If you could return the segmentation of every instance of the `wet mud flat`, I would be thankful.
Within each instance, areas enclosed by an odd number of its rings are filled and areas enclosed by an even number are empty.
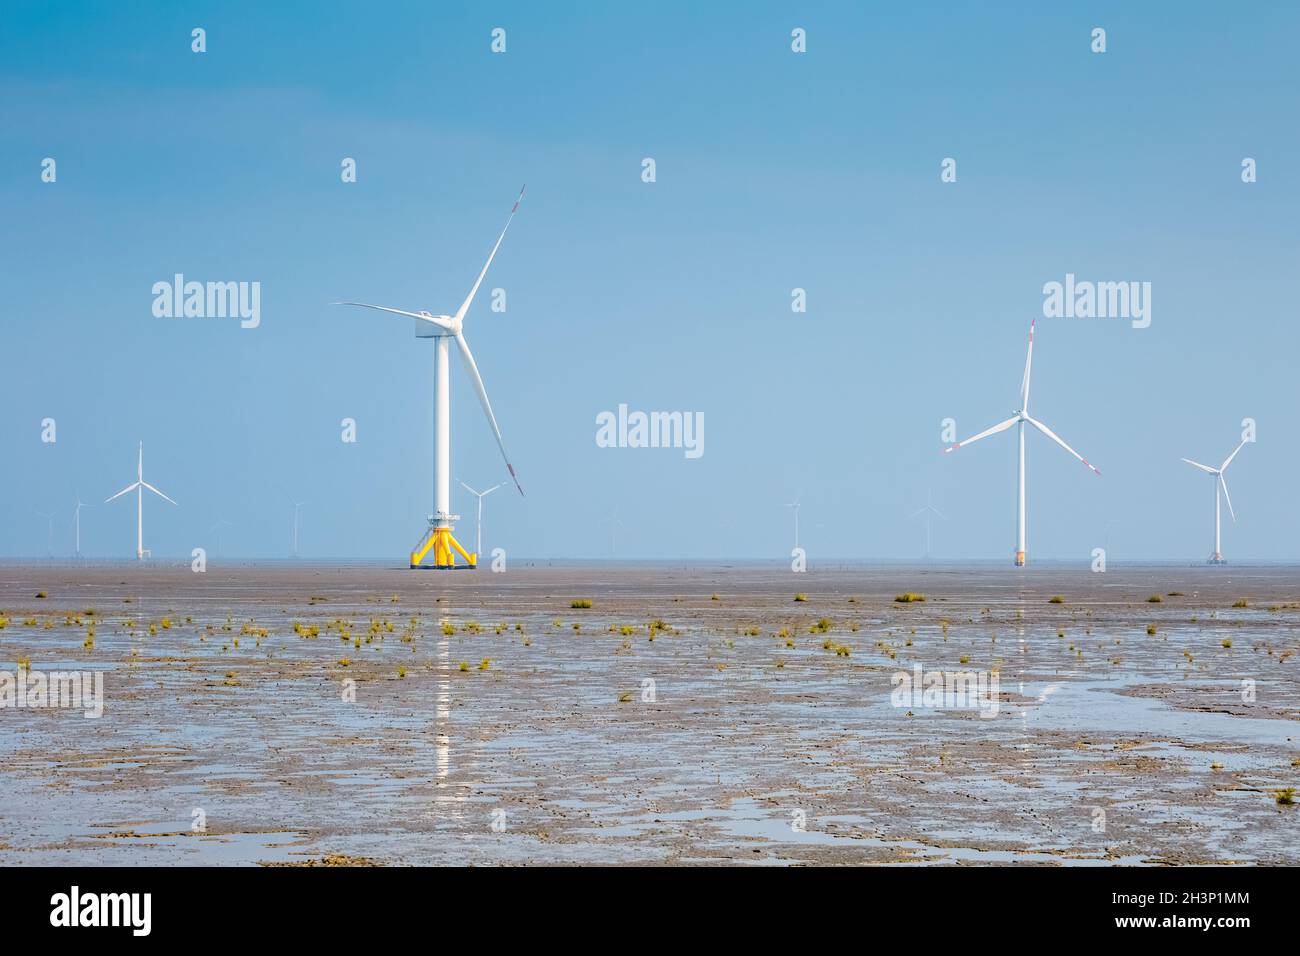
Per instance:
[[[218,566],[197,575],[184,566],[0,566],[0,672],[103,671],[103,717],[87,720],[79,709],[0,708],[0,864],[449,864],[636,863],[1066,865],[1300,862],[1300,805],[1285,803],[1288,788],[1300,788],[1300,568],[1141,567],[1088,570],[850,566],[794,574],[771,566],[535,566],[448,574],[293,564]],[[996,710],[892,700],[898,673],[996,674]]]

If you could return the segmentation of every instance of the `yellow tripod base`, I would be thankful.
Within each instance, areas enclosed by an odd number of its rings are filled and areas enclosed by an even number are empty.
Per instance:
[[[477,554],[468,553],[453,536],[449,527],[430,528],[417,547],[410,555],[410,568],[429,567],[442,570],[454,569],[458,567],[455,561],[455,555],[459,554],[465,561],[465,566],[471,569],[477,566]],[[423,561],[432,551],[433,565],[424,565]]]

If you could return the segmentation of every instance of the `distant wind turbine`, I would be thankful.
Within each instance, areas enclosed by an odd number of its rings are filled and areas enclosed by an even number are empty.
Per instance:
[[[1123,524],[1124,522],[1119,519],[1110,518],[1105,520],[1104,547],[1105,554],[1109,560],[1111,552],[1109,542],[1110,528],[1112,524]]]
[[[798,496],[793,502],[781,506],[793,509],[794,527],[794,546],[797,550],[799,546],[799,518],[800,500]]]
[[[47,556],[53,557],[53,547],[52,543],[53,537],[53,519],[56,513],[47,513],[39,511],[34,512],[39,516],[47,519]]]
[[[80,501],[79,494],[76,498],[76,502],[73,513],[74,519],[74,533],[75,537],[74,556],[79,558],[81,557],[80,544],[80,538],[79,515],[81,508],[90,506]]]
[[[485,491],[480,492],[467,485],[464,481],[460,481],[461,485],[478,499],[476,530],[476,545],[475,554],[477,563],[477,556],[482,554],[481,533],[483,500],[484,497],[494,491],[503,486],[502,484],[495,485]]]
[[[293,542],[292,557],[299,558],[299,519],[300,509],[308,503],[306,502],[292,501],[294,507],[293,524]]]
[[[142,560],[152,553],[143,549],[142,514],[143,516],[142,491],[147,489],[172,504],[177,505],[175,501],[153,486],[143,480],[143,459],[142,442],[140,442],[138,456],[137,481],[105,500],[106,504],[132,490],[137,491],[137,545],[136,552],[137,560]]]
[[[615,510],[612,515],[606,518],[602,519],[602,523],[609,523],[611,530],[611,558],[616,557],[616,541],[617,529],[624,524],[618,517],[617,510]]]
[[[961,442],[956,443],[945,449],[945,454],[1012,427],[1018,425],[1018,485],[1017,540],[1014,565],[1023,566],[1026,560],[1026,480],[1025,457],[1025,424],[1031,425],[1063,448],[1100,477],[1099,471],[1044,424],[1029,416],[1028,411],[1033,342],[1036,319],[1031,324],[1028,349],[1021,390],[1021,406],[1011,417]]]
[[[932,519],[935,515],[941,519],[946,520],[945,516],[936,508],[932,505],[931,492],[927,490],[927,505],[913,513],[910,517],[914,518],[925,514],[925,533],[926,539],[925,560],[929,561],[931,557],[931,527]]]
[[[1221,528],[1220,487],[1226,500],[1234,523],[1236,519],[1224,475],[1227,467],[1247,442],[1243,440],[1221,465],[1217,469],[1183,457],[1183,461],[1209,474],[1214,478],[1215,500],[1215,523],[1214,550],[1206,563],[1213,564],[1225,564],[1221,551]]]
[[[223,528],[228,527],[233,527],[234,523],[224,519],[220,519],[213,524],[208,532],[217,534],[217,551],[218,555],[224,555],[223,542]]]

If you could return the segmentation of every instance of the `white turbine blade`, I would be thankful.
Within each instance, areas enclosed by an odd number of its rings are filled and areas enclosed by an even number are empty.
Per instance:
[[[521,191],[511,211],[506,223],[483,268],[467,297],[455,314],[456,322],[463,320],[503,240],[523,197],[525,187],[521,187]]]
[[[472,494],[479,495],[477,491],[465,483],[466,482],[461,481],[460,484],[467,490]]]
[[[498,484],[494,486],[481,493],[481,496],[485,496],[503,486],[502,484]]]
[[[1031,369],[1033,345],[1033,340],[1036,323],[1036,317],[1031,323],[1031,328],[1029,334],[1029,339],[1026,362],[1022,381],[1021,396],[1021,410],[1027,412],[1030,387]]]
[[[1217,474],[1218,472],[1214,469],[1208,466],[1192,460],[1184,458],[1180,460],[1211,474]]]
[[[1019,418],[1013,417],[995,425],[976,435],[963,441],[955,443],[944,450],[947,453],[1007,429],[1017,422]]]
[[[139,481],[128,486],[104,501],[107,503],[127,493],[132,490],[135,490],[140,483]]]
[[[431,323],[445,330],[450,330],[451,326],[445,319],[427,314],[395,309],[366,303],[346,301],[330,303],[334,305],[342,305],[362,307],[383,311],[414,318]]]
[[[922,508],[914,512],[909,517],[915,518],[927,512],[927,508]]]
[[[1218,479],[1222,487],[1226,501],[1228,505],[1233,522],[1235,523],[1235,515],[1226,483],[1226,480],[1222,474],[1220,474]]]
[[[492,429],[510,475],[514,481],[521,495],[524,494],[504,446],[503,438],[493,412],[479,371],[464,336],[458,332],[454,336],[466,367]]]
[[[1049,428],[1044,424],[1032,418],[1026,417],[1030,424],[1037,428],[1044,434],[1053,440],[1100,477],[1101,472],[1066,443]]]
[[[140,482],[141,485],[174,505],[178,505],[175,501],[171,499],[155,487],[146,482]]]
[[[1220,472],[1224,471],[1247,442],[1243,440],[1228,458],[1224,461],[1219,470]]]
[[[941,518],[942,520],[946,520],[946,516],[941,513],[938,509],[932,506],[928,506],[931,511],[937,516]]]

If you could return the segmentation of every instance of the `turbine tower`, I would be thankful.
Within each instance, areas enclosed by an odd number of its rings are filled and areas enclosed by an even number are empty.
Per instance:
[[[476,530],[476,544],[475,555],[482,554],[481,537],[482,511],[484,497],[502,486],[502,484],[495,485],[482,492],[477,491],[460,480],[461,485],[472,494],[474,494],[478,499]]]
[[[137,491],[137,539],[136,558],[141,561],[152,554],[143,548],[142,517],[143,513],[142,496],[143,490],[147,489],[175,506],[177,503],[153,486],[143,480],[143,454],[141,441],[139,447],[137,473],[137,481],[105,500],[106,504],[132,490]]]
[[[1247,442],[1243,440],[1238,446],[1217,469],[1185,458],[1181,460],[1211,475],[1214,479],[1215,501],[1215,522],[1214,549],[1206,563],[1217,565],[1226,563],[1222,556],[1221,547],[1221,526],[1220,487],[1226,500],[1234,523],[1235,517],[1224,475],[1227,467]]]
[[[415,318],[415,337],[436,339],[433,454],[434,474],[433,514],[428,517],[429,527],[410,554],[410,568],[419,568],[429,552],[433,552],[433,568],[449,570],[456,568],[455,555],[459,553],[470,569],[477,566],[477,552],[468,555],[452,534],[458,516],[450,513],[450,413],[449,340],[454,340],[489,423],[510,475],[522,496],[523,492],[509,458],[482,379],[463,333],[464,319],[503,240],[524,195],[522,188],[507,221],[483,268],[468,295],[454,315],[434,315],[426,311],[412,312],[359,302],[341,302],[333,304],[364,307]]]
[[[925,514],[925,531],[926,537],[925,560],[929,561],[931,557],[931,529],[932,519],[935,515],[941,519],[946,520],[945,516],[936,508],[932,505],[931,496],[931,491],[927,490],[927,505],[913,513],[910,517],[914,518]]]
[[[1025,454],[1025,425],[1029,424],[1054,441],[1100,477],[1099,471],[1051,430],[1048,426],[1029,416],[1028,409],[1035,319],[1031,324],[1028,349],[1021,390],[1021,406],[1012,417],[989,428],[964,441],[956,443],[943,450],[947,453],[1014,426],[1018,426],[1018,497],[1015,566],[1023,566],[1026,562],[1026,477]]]

